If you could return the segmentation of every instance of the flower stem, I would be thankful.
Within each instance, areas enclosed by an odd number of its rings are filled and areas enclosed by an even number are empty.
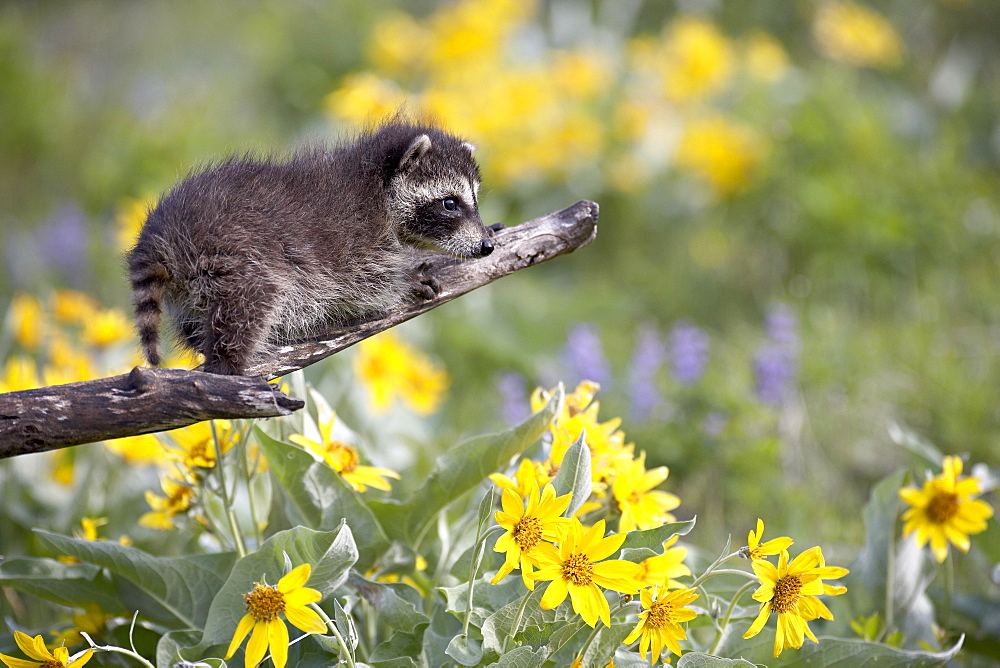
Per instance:
[[[467,637],[470,623],[473,606],[473,600],[474,584],[485,547],[486,543],[495,529],[502,529],[497,526],[492,527],[484,533],[480,524],[477,529],[476,546],[470,566],[470,570],[468,580],[468,588],[466,600],[467,609],[465,613],[462,635]]]
[[[702,575],[695,579],[693,583],[688,586],[691,588],[696,588],[705,580],[712,575],[721,564],[735,557],[740,555],[740,550],[726,555],[725,551],[729,549],[731,543],[727,541],[727,544],[723,551],[723,555],[716,559],[705,571]],[[724,571],[729,574],[738,572],[746,575],[750,575],[742,571]],[[719,573],[723,573],[721,570]]]
[[[894,599],[895,577],[895,547],[894,534],[889,536],[887,543],[885,594],[885,622],[880,632],[876,637],[875,640],[880,642],[885,636],[891,633],[894,623]],[[895,526],[890,530],[894,532]]]
[[[148,668],[155,668],[153,664],[134,651],[115,646],[100,646],[95,643],[86,632],[81,631],[80,633],[86,640],[92,650],[119,653],[129,656],[136,660]],[[74,660],[80,656],[69,657]],[[74,663],[71,659],[70,664]]]
[[[943,629],[948,630],[950,625],[950,621],[952,605],[952,600],[954,592],[954,571],[953,558],[950,549],[946,558],[945,569],[945,597],[941,624]]]
[[[230,496],[226,486],[221,445],[216,426],[214,421],[210,421],[210,425],[216,457],[216,467],[219,478],[220,489],[227,518],[239,559],[245,557],[247,553],[246,547],[238,525]]]
[[[341,653],[349,668],[355,668],[355,663],[345,641],[336,624],[318,604],[314,603],[309,606],[317,612],[336,638],[340,647]]]
[[[505,653],[510,640],[515,636],[518,630],[528,602],[534,592],[530,590],[525,593],[520,604],[511,627],[509,635],[504,638],[501,650],[501,654]]]
[[[725,614],[722,619],[711,646],[708,652],[709,655],[714,655],[725,629],[728,624],[734,609],[738,601],[746,591],[747,591],[755,584],[751,581],[744,584],[735,594],[730,602]]]
[[[695,588],[706,580],[711,577],[725,575],[738,575],[756,581],[757,579],[756,575],[750,572],[736,569],[718,569],[716,570],[708,570],[693,582],[689,587],[691,588]]]
[[[596,624],[588,637],[580,652],[579,656],[582,660],[586,655],[597,636],[601,627]],[[610,617],[613,618],[624,609],[633,602],[619,604],[619,606],[610,612]]]

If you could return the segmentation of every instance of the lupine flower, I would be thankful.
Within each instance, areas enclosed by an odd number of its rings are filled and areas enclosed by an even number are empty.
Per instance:
[[[685,629],[678,623],[693,620],[698,615],[686,606],[699,597],[693,588],[670,591],[665,587],[644,588],[640,593],[640,599],[644,609],[639,614],[639,622],[623,643],[627,645],[640,638],[639,651],[644,661],[648,651],[652,648],[653,664],[661,657],[664,647],[678,656],[682,653],[678,640],[687,638]]]
[[[68,650],[64,647],[58,647],[50,652],[46,647],[41,634],[33,637],[16,630],[14,634],[15,641],[22,652],[34,660],[30,661],[0,654],[0,661],[10,668],[78,668],[86,664],[93,656],[93,649],[88,649],[71,662]]]
[[[638,578],[639,565],[623,560],[606,558],[619,550],[626,537],[624,533],[604,535],[605,523],[602,519],[586,531],[576,517],[570,519],[567,532],[558,546],[547,543],[538,545],[533,560],[539,569],[530,576],[537,581],[550,581],[540,603],[542,609],[554,609],[570,596],[574,609],[592,628],[600,618],[610,628],[610,609],[601,587],[622,593],[635,595],[643,584]]]
[[[656,382],[656,376],[666,357],[666,348],[657,330],[648,325],[640,331],[630,364],[629,382],[630,407],[634,417],[640,420],[647,420],[662,400]]]
[[[797,324],[795,317],[786,306],[779,305],[772,308],[765,317],[765,330],[767,338],[755,357],[754,362],[755,387],[757,396],[762,402],[777,406],[782,403],[790,390],[792,381],[797,373],[798,359],[798,345]]]
[[[787,550],[793,543],[792,539],[787,537],[781,537],[761,543],[764,528],[764,524],[762,520],[758,518],[756,525],[756,530],[751,530],[748,535],[748,542],[746,547],[742,547],[739,551],[741,555],[754,561],[763,559],[768,555],[774,555],[778,554],[783,550]]]
[[[572,377],[579,379],[589,379],[598,384],[608,383],[611,376],[607,360],[604,355],[600,338],[594,326],[588,323],[581,323],[572,328],[568,334],[563,356]]]
[[[490,583],[495,585],[516,567],[520,568],[523,582],[529,590],[535,589],[532,578],[533,552],[545,541],[554,541],[559,539],[569,521],[561,516],[570,503],[572,494],[557,497],[553,485],[546,485],[540,494],[533,477],[528,482],[528,502],[526,506],[522,497],[517,491],[509,488],[504,490],[501,498],[502,510],[495,513],[496,522],[508,531],[498,538],[493,549],[506,554],[505,561]]]
[[[918,545],[923,546],[929,542],[937,562],[943,562],[947,556],[949,542],[965,553],[970,549],[969,535],[982,532],[987,528],[987,521],[993,514],[993,508],[985,501],[971,498],[980,493],[979,481],[976,477],[960,476],[963,466],[961,458],[954,456],[945,456],[943,463],[943,470],[941,474],[925,482],[921,490],[909,486],[899,491],[899,496],[911,506],[903,515],[904,524],[903,533],[909,535],[915,532]]]
[[[244,594],[247,612],[238,624],[225,657],[227,661],[236,651],[246,637],[250,634],[245,656],[245,667],[250,668],[256,666],[270,648],[272,660],[276,668],[282,668],[286,665],[289,640],[287,626],[278,616],[282,613],[287,621],[306,633],[324,633],[326,626],[318,614],[307,606],[320,600],[323,596],[319,591],[304,586],[311,574],[311,565],[307,563],[295,568],[281,578],[276,586],[257,583],[252,591]]]
[[[752,561],[752,567],[761,584],[752,597],[761,603],[760,612],[743,637],[750,638],[758,634],[773,611],[777,616],[777,627],[774,645],[774,656],[778,657],[785,647],[801,648],[805,636],[818,643],[807,622],[819,618],[832,620],[833,616],[825,605],[816,597],[821,594],[836,595],[846,592],[846,588],[824,584],[823,579],[837,579],[849,574],[846,568],[825,566],[821,548],[815,547],[804,552],[789,563],[788,550],[781,550],[777,567],[764,559]]]
[[[364,492],[369,487],[389,492],[391,485],[385,478],[400,479],[399,473],[386,468],[361,465],[357,450],[352,446],[333,439],[332,430],[337,416],[331,415],[329,419],[322,421],[319,426],[321,437],[319,443],[300,434],[291,434],[289,440],[320,457],[349,484],[356,492]]]
[[[505,422],[512,425],[517,424],[529,415],[529,408],[526,382],[523,376],[515,372],[508,372],[500,375],[496,381],[496,386],[500,396],[501,407],[500,412]]]
[[[698,327],[688,322],[680,322],[673,327],[669,335],[669,347],[672,373],[675,380],[682,385],[691,385],[701,378],[704,372],[708,359],[709,340],[705,332]]]

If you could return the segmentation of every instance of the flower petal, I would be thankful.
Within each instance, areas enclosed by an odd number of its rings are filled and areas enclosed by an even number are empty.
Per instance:
[[[277,586],[278,591],[284,594],[303,586],[308,580],[311,573],[311,565],[307,562],[293,569],[279,580]]]
[[[66,668],[79,668],[85,665],[93,656],[94,652],[92,649],[88,649],[87,651],[78,658],[67,664]]]
[[[274,618],[267,624],[268,632],[268,640],[270,648],[272,660],[276,668],[284,668],[287,663],[289,640],[288,628],[280,618]]]
[[[283,596],[286,606],[286,610],[289,607],[302,607],[322,600],[322,593],[314,589],[307,587],[300,587],[300,588],[284,593]]]
[[[315,633],[320,634],[325,633],[327,628],[321,617],[311,608],[303,607],[290,607],[285,608],[285,615],[287,620],[296,627],[306,633]]]
[[[226,654],[224,658],[227,660],[232,657],[236,650],[240,645],[254,626],[255,621],[253,615],[246,614],[239,622]]]
[[[540,602],[540,607],[546,610],[553,609],[562,603],[565,599],[568,593],[568,586],[565,579],[558,577],[550,582],[545,591]],[[534,574],[537,580],[538,573]]]
[[[13,657],[0,653],[0,660],[10,668],[38,668],[39,666],[38,662],[21,659]]]
[[[253,667],[260,663],[264,656],[267,650],[269,641],[268,630],[268,624],[263,622],[254,623],[251,635],[245,651],[245,666],[248,668]]]

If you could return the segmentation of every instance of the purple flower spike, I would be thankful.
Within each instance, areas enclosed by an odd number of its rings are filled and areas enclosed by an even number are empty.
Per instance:
[[[586,323],[580,323],[570,330],[564,352],[564,360],[574,381],[589,380],[595,381],[603,386],[608,384],[611,378],[608,362],[604,355],[600,337],[592,324]]]
[[[686,321],[682,321],[676,324],[671,331],[669,337],[669,345],[672,371],[674,379],[682,385],[691,385],[698,381],[704,373],[708,361],[709,341],[707,334],[700,328]]]

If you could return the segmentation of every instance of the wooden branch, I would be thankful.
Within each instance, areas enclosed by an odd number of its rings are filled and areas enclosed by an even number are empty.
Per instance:
[[[285,395],[264,379],[276,378],[313,364],[368,337],[414,317],[503,276],[590,244],[597,234],[598,205],[584,200],[567,208],[497,232],[494,237],[495,252],[483,259],[463,260],[439,253],[415,252],[413,267],[437,281],[441,289],[435,300],[405,303],[378,319],[347,328],[333,330],[315,340],[285,346],[276,351],[271,358],[248,369],[247,376],[228,376],[205,373],[197,370],[135,368],[128,374],[102,379],[0,394],[0,458],[51,450],[79,444],[172,429],[211,419],[271,417],[290,414],[305,403]]]

